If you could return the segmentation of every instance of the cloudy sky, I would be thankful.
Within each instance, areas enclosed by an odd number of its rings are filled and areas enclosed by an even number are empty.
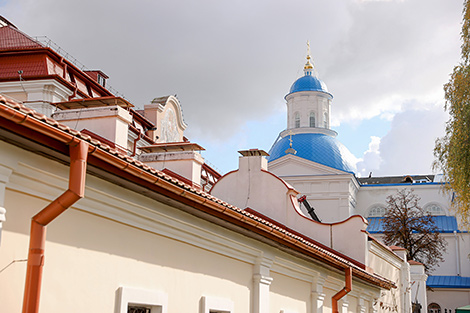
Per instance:
[[[116,0],[0,0],[0,13],[30,36],[47,36],[90,69],[100,69],[111,77],[107,82],[138,107],[150,102],[154,97],[176,94],[182,105],[187,128],[186,136],[206,148],[202,156],[223,173],[238,167],[238,150],[256,148],[268,151],[279,133],[286,128],[286,108],[284,98],[293,82],[303,74],[307,39],[311,44],[311,52],[319,75],[334,96],[332,107],[332,127],[339,133],[338,138],[357,157],[358,174],[388,175],[431,174],[432,151],[436,137],[442,136],[447,118],[444,108],[443,84],[447,82],[453,67],[459,61],[462,0],[405,0],[397,1],[323,0],[260,0],[256,1],[192,0],[136,0],[132,1]]]

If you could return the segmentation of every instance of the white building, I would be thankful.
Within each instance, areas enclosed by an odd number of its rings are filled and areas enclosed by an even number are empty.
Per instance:
[[[329,128],[330,109],[333,97],[324,83],[316,75],[308,55],[304,69],[304,76],[296,80],[285,98],[287,102],[287,128],[280,133],[269,152],[269,171],[279,176],[302,194],[314,208],[317,216],[323,222],[333,223],[344,220],[353,215],[359,214],[369,219],[368,231],[380,238],[381,226],[381,216],[385,213],[386,197],[404,188],[413,189],[421,199],[420,205],[432,215],[448,244],[444,262],[427,278],[427,301],[424,294],[425,290],[423,285],[416,291],[418,283],[413,286],[414,293],[413,302],[418,302],[431,313],[447,311],[470,304],[470,235],[459,227],[457,219],[451,213],[451,199],[441,192],[441,183],[434,175],[406,177],[380,177],[356,178],[354,164],[349,150],[335,138],[336,133]],[[413,278],[425,279],[426,275],[417,270]]]

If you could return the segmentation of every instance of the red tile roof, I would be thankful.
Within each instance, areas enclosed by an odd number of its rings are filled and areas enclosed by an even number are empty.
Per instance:
[[[42,48],[42,45],[37,42],[36,41],[19,30],[14,28],[10,26],[6,26],[4,27],[0,27],[0,50],[20,49],[31,48]]]
[[[18,71],[23,71],[22,76],[23,78],[30,77],[35,77],[40,76],[49,75],[47,65],[46,58],[45,54],[33,54],[29,55],[18,55],[4,56],[0,58],[0,79],[19,79],[19,75]],[[0,41],[2,38],[0,34]]]

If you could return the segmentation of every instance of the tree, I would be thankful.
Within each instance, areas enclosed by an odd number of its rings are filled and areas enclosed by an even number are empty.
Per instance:
[[[450,117],[446,125],[445,136],[436,140],[436,145],[434,150],[435,160],[433,167],[443,172],[444,178],[447,183],[443,186],[445,191],[452,194],[453,202],[453,206],[462,219],[463,224],[470,225],[470,0],[464,0],[463,21],[461,36],[462,41],[461,52],[461,60],[459,65],[455,66],[449,82],[444,85],[446,103],[445,108],[449,113]]]
[[[443,260],[443,254],[446,250],[446,241],[441,237],[437,227],[432,217],[425,212],[419,205],[420,198],[411,190],[403,189],[394,194],[387,197],[387,210],[384,216],[383,224],[384,230],[384,243],[388,245],[396,245],[407,249],[407,258],[424,264],[426,272],[431,272],[436,265]]]

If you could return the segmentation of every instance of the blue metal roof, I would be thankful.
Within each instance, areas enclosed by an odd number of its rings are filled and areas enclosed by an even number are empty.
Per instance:
[[[428,276],[426,283],[427,286],[433,288],[470,288],[470,277],[452,276]]]
[[[453,233],[454,231],[461,232],[458,228],[456,217],[452,216],[431,216],[438,228],[440,233]],[[368,219],[369,223],[367,230],[370,233],[383,233],[383,221],[384,217],[370,217],[366,219]]]
[[[290,90],[289,94],[301,91],[319,91],[327,93],[329,93],[326,84],[322,81],[316,77],[310,74],[306,74],[305,76],[301,77],[294,82],[290,89]]]
[[[347,172],[354,173],[353,156],[350,151],[335,138],[324,134],[314,133],[304,133],[300,134],[291,135],[292,141],[292,148],[297,151],[295,155],[302,158],[333,168]],[[290,146],[289,136],[287,136],[274,143],[269,152],[268,162],[275,160],[286,155],[286,151]]]

